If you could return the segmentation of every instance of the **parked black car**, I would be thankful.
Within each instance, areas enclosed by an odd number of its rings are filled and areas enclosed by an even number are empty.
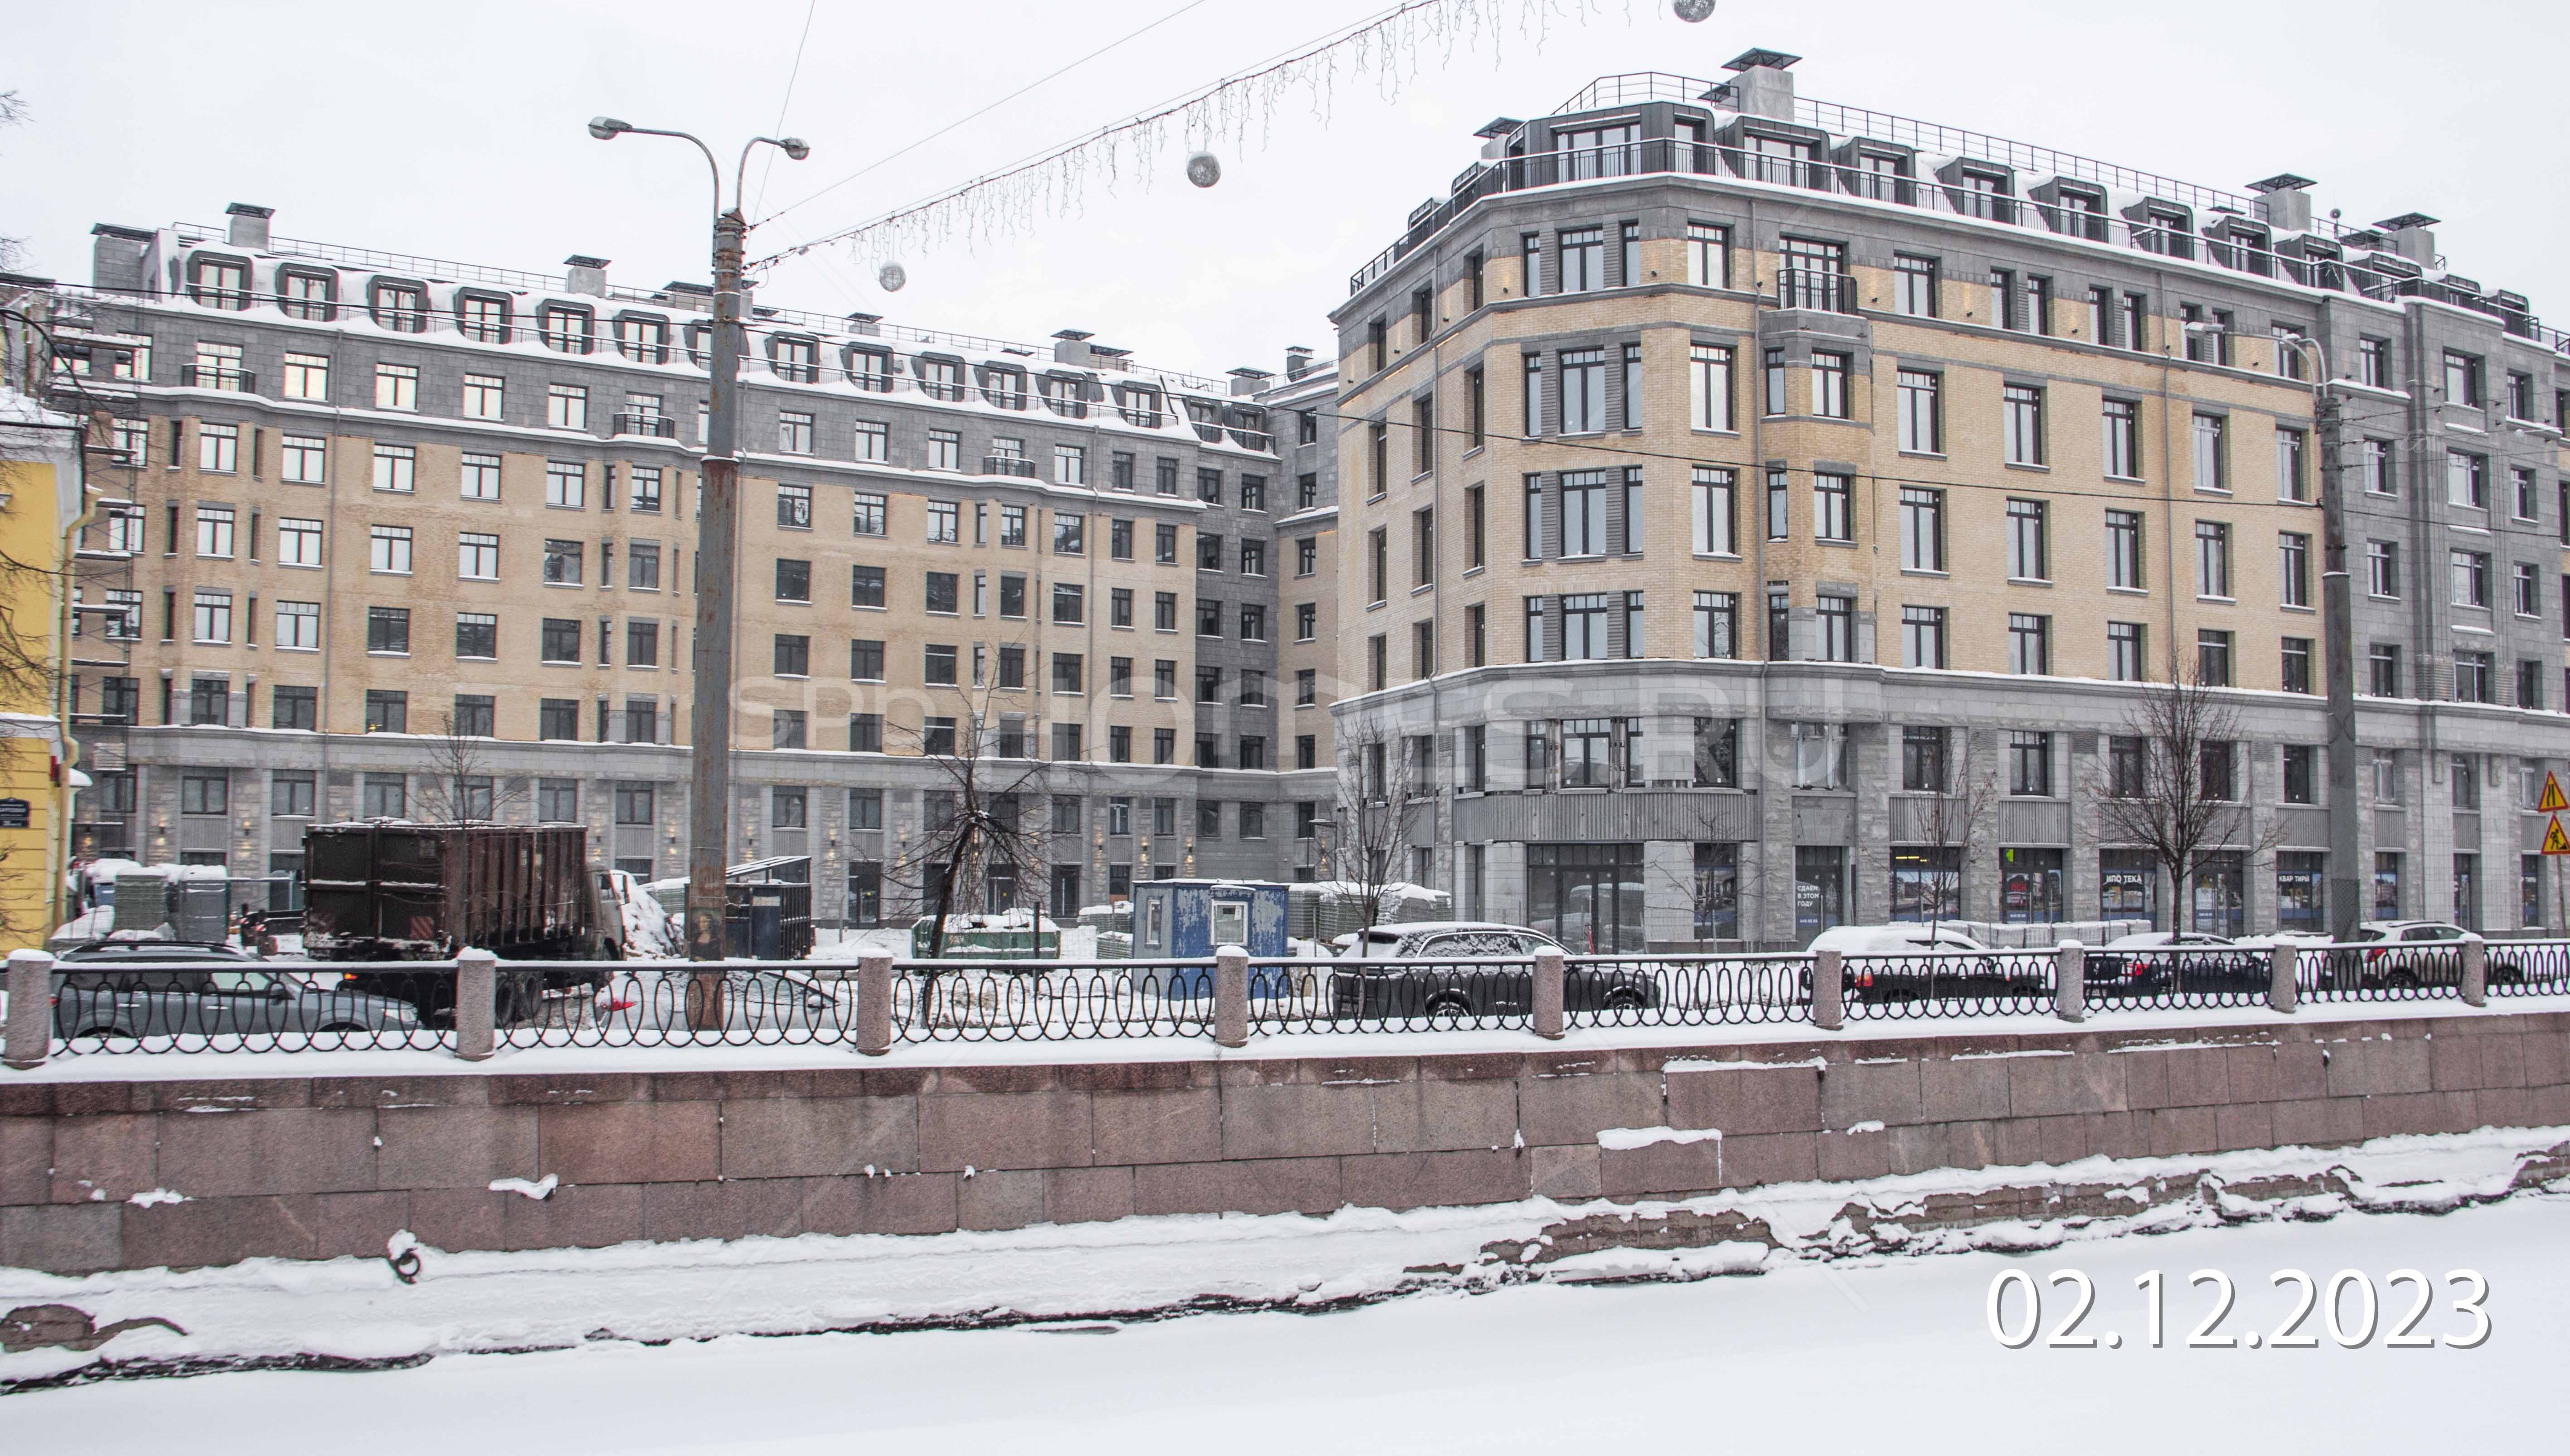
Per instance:
[[[1333,1013],[1340,1018],[1445,1019],[1530,1014],[1532,1007],[1532,955],[1538,950],[1563,948],[1547,934],[1522,927],[1477,922],[1441,922],[1378,927],[1369,934],[1359,957],[1353,944],[1331,966]],[[1639,1011],[1658,1004],[1658,986],[1651,974],[1634,967],[1573,961],[1564,970],[1564,1011]]]

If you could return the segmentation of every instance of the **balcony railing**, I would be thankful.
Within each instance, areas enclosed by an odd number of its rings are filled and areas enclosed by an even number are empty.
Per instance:
[[[614,434],[622,436],[628,435],[674,439],[676,432],[675,419],[664,415],[619,411],[613,418]]]
[[[181,381],[184,386],[237,392],[255,392],[255,376],[252,372],[190,364],[181,367]]]
[[[1841,313],[1855,313],[1853,279],[1847,275],[1825,270],[1788,268],[1778,271],[1778,307]]]
[[[1034,460],[1011,457],[984,457],[982,463],[982,475],[1001,475],[1033,479],[1037,474],[1037,464]]]

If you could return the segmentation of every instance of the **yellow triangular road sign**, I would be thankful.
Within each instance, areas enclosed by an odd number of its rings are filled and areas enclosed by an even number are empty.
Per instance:
[[[2565,796],[2555,774],[2547,772],[2545,783],[2536,808],[2537,812],[2556,813],[2570,809],[2570,798]]]
[[[2560,819],[2556,816],[2549,820],[2541,851],[2544,855],[2559,855],[2570,854],[2570,834],[2565,834]]]

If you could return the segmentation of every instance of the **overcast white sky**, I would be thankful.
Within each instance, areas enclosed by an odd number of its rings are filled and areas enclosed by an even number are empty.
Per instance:
[[[1723,0],[1711,22],[1683,26],[1660,0],[1596,0],[1587,19],[1558,21],[1540,48],[1508,25],[1503,49],[1425,55],[1397,100],[1362,84],[1341,89],[1325,120],[1291,105],[1261,147],[1221,147],[1226,179],[1209,192],[1185,185],[1173,152],[1150,189],[1093,190],[1081,215],[1046,219],[1016,242],[907,258],[912,286],[888,297],[844,253],[781,267],[761,289],[766,302],[1029,341],[1078,326],[1154,362],[1213,373],[1240,363],[1275,369],[1286,343],[1332,346],[1323,314],[1345,296],[1345,279],[1477,154],[1471,132],[1495,115],[1539,116],[1596,75],[1656,68],[1704,77],[1753,44],[1798,53],[1802,94],[1954,125],[2228,188],[2286,170],[2320,179],[2316,203],[2362,222],[2413,209],[2435,214],[2451,266],[2488,286],[2519,288],[2570,325],[2570,291],[2554,276],[2569,229],[2555,75],[2570,19],[2559,0],[2292,3],[2275,0]],[[772,210],[1184,4],[1186,0],[818,0],[790,103],[784,94],[808,0],[447,0],[431,6],[0,0],[0,90],[17,89],[34,119],[0,141],[0,233],[26,235],[35,271],[86,282],[91,223],[216,222],[234,199],[274,205],[278,234],[551,272],[575,250],[612,257],[611,278],[642,286],[705,273],[703,163],[680,143],[631,138],[602,146],[582,129],[593,113],[699,133],[724,153],[777,125],[812,142],[811,161],[752,170],[753,215]],[[757,230],[753,256],[861,220],[1387,8],[1392,0],[1202,0],[1166,25]]]

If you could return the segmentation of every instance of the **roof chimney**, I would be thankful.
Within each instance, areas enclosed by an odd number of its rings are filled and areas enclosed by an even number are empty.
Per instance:
[[[1314,350],[1308,346],[1288,346],[1285,352],[1286,376],[1289,381],[1298,380],[1312,369]]]
[[[1091,332],[1074,329],[1064,329],[1052,335],[1058,341],[1055,352],[1056,362],[1083,366],[1089,365],[1093,360],[1088,342],[1093,336]]]
[[[1788,71],[1801,57],[1755,47],[1725,65],[1724,69],[1736,73],[1737,79],[1729,86],[1733,107],[1742,114],[1787,122],[1795,122],[1795,83]]]
[[[603,297],[607,294],[606,270],[609,259],[575,254],[566,258],[566,289],[571,292]]]
[[[859,336],[880,336],[882,315],[862,312],[852,312],[845,316],[852,334]]]
[[[1270,372],[1251,367],[1243,366],[1227,371],[1231,381],[1230,393],[1235,397],[1250,396],[1257,394],[1273,376]]]
[[[225,209],[229,217],[227,240],[232,247],[264,251],[270,244],[270,221],[274,208],[234,201]]]
[[[2392,251],[2425,269],[2439,267],[2432,226],[2440,219],[2418,212],[2408,212],[2375,223],[2387,234],[2387,243]]]
[[[2248,185],[2260,195],[2255,205],[2258,217],[2280,233],[2310,231],[2312,223],[2311,200],[2306,189],[2314,184],[2312,180],[2291,174],[2280,175]]]

